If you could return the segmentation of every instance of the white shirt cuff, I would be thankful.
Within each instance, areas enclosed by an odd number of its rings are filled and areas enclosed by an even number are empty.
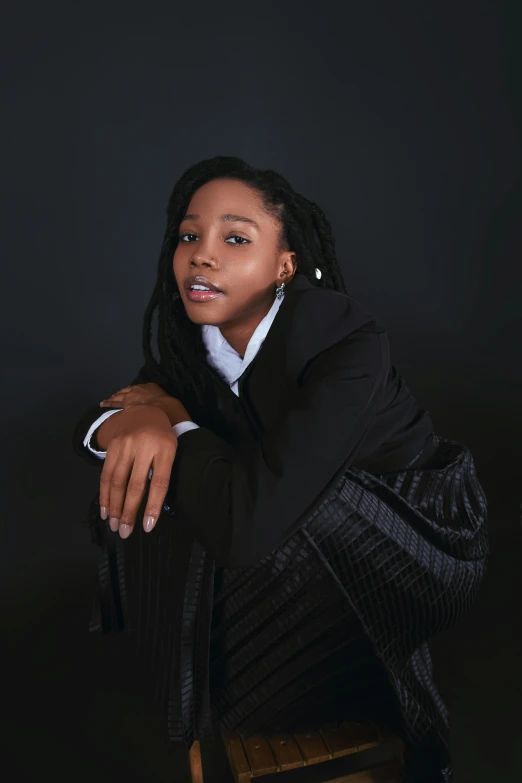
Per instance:
[[[199,425],[192,421],[184,421],[174,425],[172,428],[177,438],[178,437],[185,432],[194,429],[199,428]]]
[[[92,453],[101,459],[105,459],[106,455],[106,451],[96,451],[90,444],[91,439],[94,432],[105,420],[115,413],[124,409],[112,409],[107,411],[106,411],[97,419],[93,423],[89,429],[84,439],[83,444]]]

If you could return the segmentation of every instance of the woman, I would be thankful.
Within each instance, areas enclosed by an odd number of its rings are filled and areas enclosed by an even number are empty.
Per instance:
[[[193,740],[212,735],[211,719],[247,738],[254,733],[317,727],[326,720],[375,720],[398,732],[406,743],[404,781],[451,781],[447,710],[435,687],[427,639],[456,622],[474,600],[489,559],[486,502],[468,447],[435,436],[428,412],[419,407],[390,359],[386,329],[347,292],[335,256],[334,238],[324,214],[273,171],[257,171],[236,157],[217,157],[191,166],[173,188],[155,289],[145,314],[143,342],[145,363],[134,381],[82,415],[73,435],[74,450],[91,464],[102,468],[99,495],[93,500],[88,517],[99,551],[98,595],[91,630],[126,630],[135,637],[140,654],[155,678],[157,696],[168,706],[170,739],[191,745]],[[157,362],[151,349],[152,317],[158,309]]]

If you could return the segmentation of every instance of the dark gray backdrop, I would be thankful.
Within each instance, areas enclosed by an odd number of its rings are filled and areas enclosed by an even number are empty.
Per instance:
[[[3,289],[5,375],[2,430],[6,503],[3,523],[4,647],[10,658],[4,671],[11,698],[4,716],[20,782],[52,769],[55,780],[185,780],[179,754],[161,736],[164,727],[140,687],[121,640],[87,634],[96,555],[80,522],[100,475],[72,454],[70,440],[77,418],[86,407],[127,384],[141,364],[141,316],[152,291],[170,190],[181,173],[196,160],[218,154],[239,155],[256,166],[274,168],[326,211],[336,235],[338,254],[350,291],[388,326],[394,362],[421,404],[431,412],[437,433],[469,444],[490,504],[492,560],[478,603],[460,625],[433,640],[433,650],[441,689],[451,710],[456,781],[515,781],[521,769],[520,482],[521,478],[520,265],[522,242],[521,133],[520,18],[514,2],[357,2],[230,4],[195,3],[109,4],[59,2],[12,4],[2,34],[4,64],[3,268],[9,281]],[[227,779],[216,760],[208,780]]]

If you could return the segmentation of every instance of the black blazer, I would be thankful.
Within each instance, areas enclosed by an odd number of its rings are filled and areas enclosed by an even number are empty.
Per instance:
[[[343,467],[354,465],[376,473],[404,468],[424,449],[418,464],[431,457],[433,426],[428,412],[419,407],[397,370],[392,366],[386,329],[360,303],[343,293],[313,286],[303,274],[296,273],[260,350],[239,380],[239,399],[229,387],[230,405],[239,407],[250,423],[250,434],[226,439],[204,425],[180,435],[167,499],[172,515],[184,518],[217,565],[246,566],[257,562],[297,529],[322,491],[330,485]],[[92,406],[81,416],[73,434],[73,447],[77,454],[101,470],[102,462],[82,445],[91,423],[101,414],[100,406]],[[168,380],[155,369],[144,366],[130,384],[156,382],[168,391]]]
[[[476,597],[489,557],[486,501],[468,447],[435,436],[429,414],[418,406],[391,362],[385,328],[354,299],[339,292],[316,288],[300,273],[292,282],[262,346],[240,379],[238,398],[225,382],[216,399],[216,412],[192,411],[190,401],[182,400],[200,428],[180,435],[164,511],[149,535],[140,526],[124,541],[100,517],[97,496],[91,503],[88,518],[98,549],[98,580],[90,630],[106,632],[126,630],[135,637],[146,669],[156,671],[157,693],[168,699],[169,738],[191,747],[193,740],[211,736],[209,678],[210,644],[215,582],[234,586],[230,600],[249,624],[255,628],[258,588],[279,590],[278,574],[289,564],[297,586],[305,584],[310,554],[336,594],[344,596],[359,619],[396,692],[404,719],[405,783],[451,781],[451,763],[447,745],[448,713],[434,683],[427,639],[457,622]],[[99,470],[103,463],[81,445],[88,428],[101,412],[97,404],[81,415],[72,439],[75,451]],[[143,366],[133,383],[155,381],[176,397],[169,379],[154,367]],[[238,721],[256,719],[243,712]]]

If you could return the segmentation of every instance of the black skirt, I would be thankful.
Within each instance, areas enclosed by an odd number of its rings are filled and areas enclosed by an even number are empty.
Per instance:
[[[395,729],[399,727],[400,713],[397,697],[391,686],[385,667],[377,657],[358,617],[306,538],[294,534],[285,551],[286,562],[272,563],[270,569],[256,570],[247,574],[220,569],[216,570],[210,651],[210,693],[213,720],[224,729],[234,729],[246,739],[254,733],[286,732],[316,730],[324,723],[346,720],[364,721],[371,720]]]
[[[432,456],[399,471],[379,475],[353,467],[347,469],[305,523],[284,544],[253,567],[240,569],[218,568],[179,519],[165,520],[148,535],[138,526],[126,541],[111,533],[106,522],[98,526],[100,550],[98,592],[90,630],[126,630],[134,639],[146,672],[152,676],[157,699],[166,710],[169,738],[190,747],[194,739],[212,735],[212,718],[224,729],[236,729],[245,739],[254,733],[318,727],[321,723],[344,719],[371,720],[396,730],[406,743],[404,783],[448,783],[452,780],[448,712],[435,684],[427,639],[455,623],[475,600],[489,557],[486,502],[468,447],[433,436]]]

